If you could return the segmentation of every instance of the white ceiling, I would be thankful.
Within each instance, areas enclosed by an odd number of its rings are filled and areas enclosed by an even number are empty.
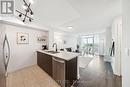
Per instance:
[[[71,25],[75,28],[74,29],[73,31],[80,32],[78,33],[83,32],[99,32],[101,31],[110,24],[114,17],[115,18],[117,16],[121,15],[121,10],[120,1],[118,0],[67,0],[71,5],[74,9],[75,8],[80,15],[80,18],[78,19],[74,19],[76,20],[69,21],[59,26],[66,28],[66,26]]]
[[[121,15],[120,2],[120,0],[34,0],[34,4],[33,4],[32,8],[34,12],[34,22],[40,25],[45,25],[61,29],[66,31],[77,32],[75,33],[88,32],[96,32],[101,31],[107,27],[115,17]],[[22,8],[21,9],[22,0],[16,0],[16,8],[21,10]],[[73,26],[73,29],[71,30],[67,29],[67,26]]]

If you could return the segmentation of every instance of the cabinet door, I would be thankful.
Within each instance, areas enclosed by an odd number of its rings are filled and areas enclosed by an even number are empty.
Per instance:
[[[51,76],[52,76],[52,57],[48,55],[43,53],[37,52],[37,63],[40,68],[41,68]]]
[[[73,82],[77,80],[77,57],[70,60],[71,61],[66,61],[66,87],[72,87],[70,86],[74,83]]]

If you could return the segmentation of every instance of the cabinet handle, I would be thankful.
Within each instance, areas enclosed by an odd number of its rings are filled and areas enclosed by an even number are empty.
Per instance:
[[[52,59],[55,61],[61,63],[65,63],[65,61],[59,60],[55,58]]]

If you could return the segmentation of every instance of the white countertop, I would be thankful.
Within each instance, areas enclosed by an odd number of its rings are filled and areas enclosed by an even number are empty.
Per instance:
[[[54,57],[55,57],[65,60],[69,61],[70,60],[80,55],[79,53],[69,52],[60,51],[60,53],[55,53],[55,54],[47,52],[42,50],[38,50],[37,52],[39,52],[50,55]]]

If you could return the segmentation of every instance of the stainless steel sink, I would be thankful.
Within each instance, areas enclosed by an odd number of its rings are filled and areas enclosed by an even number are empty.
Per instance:
[[[61,52],[51,51],[44,51],[46,52],[54,54],[56,53],[60,53]]]

